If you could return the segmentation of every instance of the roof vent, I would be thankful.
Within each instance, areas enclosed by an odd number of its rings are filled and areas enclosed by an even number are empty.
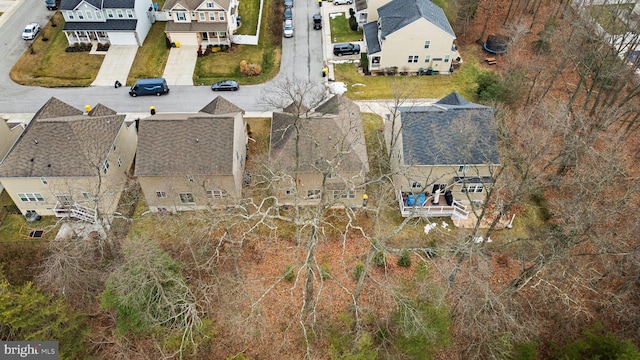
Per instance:
[[[30,161],[33,162],[34,162],[34,158],[31,158]]]
[[[199,142],[199,139],[197,138],[194,140],[197,142]]]
[[[51,166],[51,164],[49,164],[46,166],[50,168]]]
[[[37,139],[33,141],[35,142],[33,143],[38,144],[38,140]]]

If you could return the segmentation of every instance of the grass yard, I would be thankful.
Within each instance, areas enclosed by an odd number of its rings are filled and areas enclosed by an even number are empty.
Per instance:
[[[442,98],[454,90],[470,101],[476,101],[477,97],[475,93],[477,87],[476,78],[481,69],[476,58],[466,56],[464,64],[451,75],[413,76],[362,76],[354,64],[348,63],[334,65],[335,79],[346,84],[348,91],[344,94],[352,100],[363,100],[393,98]],[[465,55],[464,49],[460,52]]]
[[[11,79],[20,85],[55,87],[76,87],[89,86],[95,78],[103,61],[104,55],[91,55],[87,52],[66,53],[65,49],[68,45],[67,39],[62,32],[64,21],[60,12],[56,12],[53,18],[57,26],[53,27],[51,22],[45,26],[41,33],[32,43],[33,51],[27,50],[16,63],[10,72]],[[49,41],[43,41],[43,37],[47,37]]]
[[[166,36],[164,32],[166,24],[165,22],[155,22],[152,26],[146,38],[142,47],[139,47],[135,58],[127,79],[127,85],[133,85],[136,80],[143,78],[151,78],[162,77],[167,60],[169,55],[169,51],[166,47]]]
[[[244,0],[239,2],[238,8],[238,12],[241,17],[241,24],[239,28],[235,31],[235,34],[242,35],[256,35],[259,15],[260,0]]]
[[[348,12],[346,13],[342,13],[342,16],[334,16],[335,13],[330,14],[330,22],[331,38],[334,43],[345,42],[358,41],[363,38],[363,34],[362,30],[354,31],[349,27],[348,16]]]

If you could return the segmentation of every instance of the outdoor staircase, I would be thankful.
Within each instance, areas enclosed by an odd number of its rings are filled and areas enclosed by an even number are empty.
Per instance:
[[[53,208],[56,217],[67,217],[76,219],[93,224],[97,224],[97,211],[89,208],[85,206],[75,203],[71,205],[63,205],[58,203],[54,209]]]

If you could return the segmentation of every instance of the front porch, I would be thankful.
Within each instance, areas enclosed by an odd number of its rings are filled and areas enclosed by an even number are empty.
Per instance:
[[[77,44],[83,43],[96,42],[106,44],[110,43],[109,37],[107,33],[103,31],[93,31],[79,30],[73,31],[65,30],[64,33],[67,39],[70,46]]]
[[[397,192],[400,210],[402,217],[450,217],[456,220],[468,218],[469,212],[466,206],[454,199],[450,192],[443,194],[438,194],[437,199],[435,194],[430,195],[423,193],[414,194],[406,192],[399,191]]]

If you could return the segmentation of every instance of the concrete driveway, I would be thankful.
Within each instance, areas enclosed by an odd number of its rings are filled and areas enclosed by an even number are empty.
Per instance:
[[[171,48],[170,51],[163,75],[169,86],[174,85],[193,85],[193,74],[197,58],[198,46],[184,46],[184,45],[178,48]]]
[[[95,86],[114,86],[116,80],[120,81],[124,86],[139,46],[110,46],[106,54],[102,64],[94,82],[90,85]]]

